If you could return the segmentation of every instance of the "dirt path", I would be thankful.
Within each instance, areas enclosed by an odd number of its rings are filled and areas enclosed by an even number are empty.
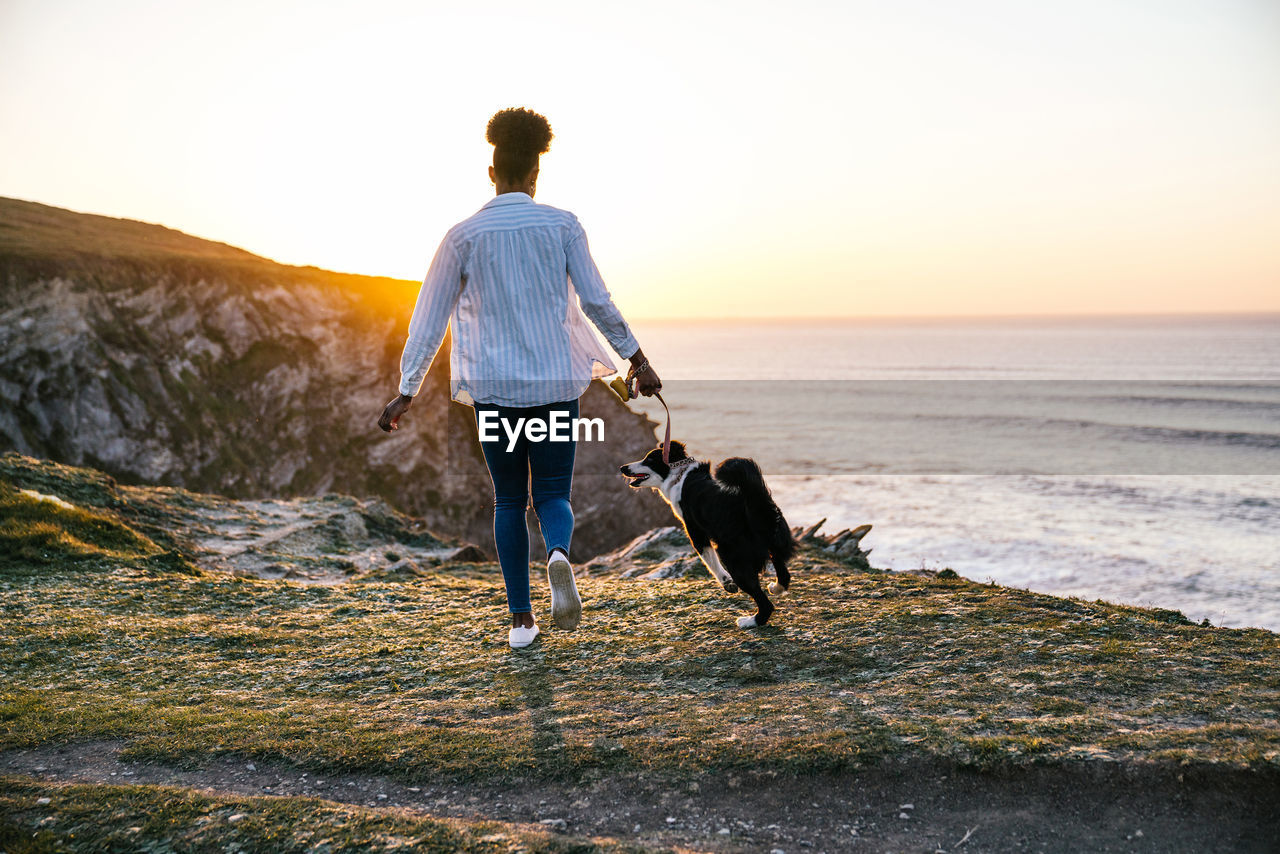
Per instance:
[[[538,781],[507,785],[479,784],[410,786],[381,776],[358,774],[327,775],[308,772],[291,765],[224,757],[192,770],[119,760],[120,741],[0,752],[0,772],[54,781],[178,785],[212,793],[316,797],[378,809],[408,810],[433,815],[541,824],[581,836],[600,836],[697,850],[782,852],[895,851],[1195,852],[1280,850],[1280,781],[1233,773],[1134,771],[1114,765],[1075,770],[1035,769],[1000,775],[975,774],[916,764],[878,768],[851,775],[796,778],[766,773],[719,774],[677,783],[648,773],[603,777],[576,786]]]

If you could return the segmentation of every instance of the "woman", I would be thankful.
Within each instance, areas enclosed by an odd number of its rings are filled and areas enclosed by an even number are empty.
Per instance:
[[[409,408],[448,324],[452,324],[451,393],[454,399],[474,406],[477,422],[517,424],[519,419],[577,418],[578,399],[594,378],[615,373],[614,366],[585,322],[584,313],[621,357],[630,360],[640,394],[652,395],[662,386],[609,294],[590,255],[584,231],[573,213],[534,203],[540,154],[547,152],[553,135],[546,118],[525,108],[501,110],[488,122],[486,138],[495,148],[489,174],[497,195],[474,215],[451,228],[436,252],[417,299],[401,361],[400,395],[386,406],[378,424],[389,433]],[[513,440],[500,427],[497,441],[480,441],[494,489],[494,536],[513,622],[507,636],[512,649],[528,646],[539,633],[530,602],[526,509],[532,480],[532,498],[547,551],[553,622],[570,631],[578,625],[582,606],[568,557],[574,521],[570,497],[575,445],[574,441],[529,441],[525,432]]]

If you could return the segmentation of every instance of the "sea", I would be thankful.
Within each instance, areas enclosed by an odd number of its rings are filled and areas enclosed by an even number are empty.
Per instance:
[[[950,568],[968,579],[1065,596],[1179,610],[1196,622],[1280,631],[1280,315],[1252,315],[696,321],[638,321],[632,327],[663,382],[674,435],[701,459],[750,456],[760,463],[776,499],[792,526],[822,523],[827,533],[867,523],[875,527],[863,542],[875,566],[898,570]],[[632,402],[662,425],[667,415],[655,399]]]

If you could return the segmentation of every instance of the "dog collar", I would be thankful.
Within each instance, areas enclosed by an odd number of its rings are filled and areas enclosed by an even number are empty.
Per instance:
[[[678,473],[683,469],[696,467],[698,460],[691,458],[686,458],[669,465],[669,473]]]

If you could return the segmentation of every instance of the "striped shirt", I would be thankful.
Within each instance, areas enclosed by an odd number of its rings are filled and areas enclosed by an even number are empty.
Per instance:
[[[589,251],[585,232],[573,213],[537,203],[525,192],[499,194],[473,215],[450,229],[437,249],[417,298],[401,360],[401,394],[416,395],[448,325],[452,325],[451,396],[462,403],[482,402],[513,406],[532,406],[579,398],[593,379],[615,373],[611,359],[583,317],[590,318],[620,357],[628,358],[640,348],[629,327],[614,304]]]

